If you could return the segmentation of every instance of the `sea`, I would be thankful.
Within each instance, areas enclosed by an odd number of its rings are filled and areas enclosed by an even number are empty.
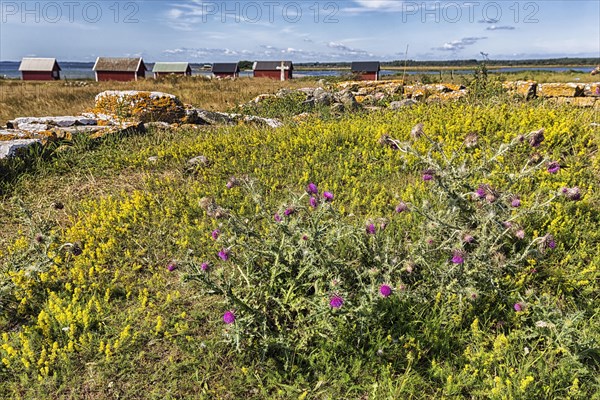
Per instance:
[[[60,62],[61,72],[61,79],[68,80],[76,80],[95,79],[95,75],[92,70],[94,62]],[[489,67],[488,70],[493,73],[500,73],[534,71],[565,72],[571,71],[580,72],[589,72],[594,68],[589,66],[579,66],[575,67],[515,67],[497,68]],[[20,63],[19,61],[0,61],[0,78],[11,79],[20,79],[21,75],[18,70]],[[339,76],[350,72],[347,70],[325,70],[316,69],[312,70],[296,70],[293,76],[298,77],[310,76],[313,77]],[[406,70],[407,75],[439,75],[441,70],[433,68],[430,70]],[[191,64],[192,70],[192,75],[201,76],[210,76],[211,72],[203,69],[204,64]],[[383,76],[404,74],[401,70],[383,70],[379,73]],[[472,74],[473,70],[463,69],[451,70],[455,74]],[[251,76],[253,71],[242,71],[239,76]],[[153,64],[149,63],[145,65],[151,71]],[[448,70],[443,70],[444,75],[451,72]]]

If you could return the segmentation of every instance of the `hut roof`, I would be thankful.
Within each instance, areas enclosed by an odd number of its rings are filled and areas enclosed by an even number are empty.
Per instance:
[[[135,72],[142,68],[147,71],[147,69],[141,57],[139,58],[118,58],[102,57],[98,57],[93,68],[94,71],[100,71],[123,72]]]
[[[363,62],[352,62],[351,71],[354,72],[376,72],[380,71],[380,62],[376,61],[367,61]]]
[[[184,73],[191,68],[188,62],[155,62],[152,72],[175,73]]]
[[[239,64],[237,63],[214,63],[212,67],[212,72],[215,73],[235,73],[239,72]]]
[[[253,66],[253,70],[258,71],[276,71],[278,66],[279,68],[281,65],[281,61],[256,61]],[[293,65],[292,61],[282,61],[284,62],[284,66],[289,68],[291,70],[293,69]]]
[[[61,69],[57,62],[55,58],[23,58],[19,67],[19,71],[51,71],[56,70],[60,71]]]

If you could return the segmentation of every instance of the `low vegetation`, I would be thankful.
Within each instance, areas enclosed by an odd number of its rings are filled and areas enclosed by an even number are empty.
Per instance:
[[[0,250],[0,398],[282,398],[492,398],[496,399],[593,398],[600,391],[599,208],[598,114],[589,109],[475,98],[459,103],[420,105],[400,110],[287,119],[286,127],[277,129],[237,126],[154,130],[92,142],[83,138],[47,157],[32,154],[27,168],[3,183]],[[180,95],[184,102],[202,102],[192,87],[169,88],[151,87]],[[253,87],[229,100],[236,105],[266,89]],[[15,158],[1,165],[7,173],[21,165]],[[210,104],[222,107],[230,93],[224,90],[222,99]],[[231,88],[244,82],[209,84]],[[39,113],[61,111],[50,104]],[[91,97],[99,87],[81,89]]]

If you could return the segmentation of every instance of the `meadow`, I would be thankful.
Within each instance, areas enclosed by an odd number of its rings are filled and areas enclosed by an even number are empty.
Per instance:
[[[255,399],[393,399],[450,398],[497,399],[595,399],[600,391],[600,275],[599,130],[596,110],[490,96],[459,102],[424,105],[393,111],[360,112],[335,115],[318,111],[303,118],[285,117],[286,126],[276,129],[245,126],[157,129],[93,141],[77,136],[67,148],[51,154],[30,154],[28,160],[8,160],[0,164],[3,192],[0,201],[0,398]],[[274,92],[290,83],[240,81],[194,81],[109,85],[121,88],[165,91],[203,108],[225,110],[265,92]],[[14,82],[0,82],[3,94],[0,121],[31,114],[67,114],[81,111],[106,84],[72,87],[44,84],[37,94],[18,96],[25,89]],[[293,87],[314,86],[316,81],[293,81]],[[187,162],[204,155],[201,163]]]

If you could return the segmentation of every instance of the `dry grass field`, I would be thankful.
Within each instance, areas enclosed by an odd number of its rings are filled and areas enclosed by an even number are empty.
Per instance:
[[[0,127],[10,119],[23,116],[44,116],[75,115],[93,107],[95,95],[106,90],[131,90],[160,91],[176,95],[185,103],[206,109],[223,111],[250,100],[260,94],[273,93],[284,87],[290,89],[313,85],[315,81],[301,79],[283,82],[266,79],[243,78],[234,80],[209,80],[198,77],[186,78],[173,77],[160,80],[148,79],[135,82],[100,82],[84,81],[86,86],[78,86],[75,81],[71,82],[60,81],[56,82],[25,82],[18,80],[0,80]]]

